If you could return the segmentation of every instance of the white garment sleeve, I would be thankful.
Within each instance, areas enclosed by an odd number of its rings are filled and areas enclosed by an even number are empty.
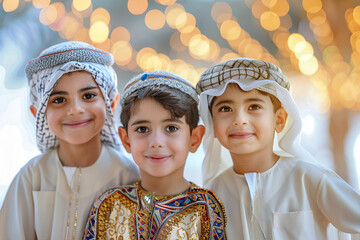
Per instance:
[[[26,177],[24,171],[20,171],[15,177],[10,186],[8,190],[3,204],[0,213],[0,239],[18,239],[16,240],[29,239],[27,240],[35,239],[34,218],[32,191],[32,186],[29,181]]]
[[[331,171],[327,171],[324,175],[319,185],[317,193],[317,203],[319,208],[323,214],[328,220],[332,224],[341,231],[349,233],[360,233],[360,193],[353,188],[340,177],[335,173]]]

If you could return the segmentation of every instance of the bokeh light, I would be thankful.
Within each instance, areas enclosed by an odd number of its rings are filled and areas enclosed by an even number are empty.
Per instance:
[[[315,73],[318,69],[319,66],[318,63],[317,59],[313,56],[312,57],[304,59],[300,59],[299,62],[299,68],[302,73],[306,75],[311,75]]]
[[[280,27],[280,20],[279,16],[275,13],[271,11],[268,11],[261,14],[260,19],[261,26],[265,29],[269,31],[273,31]]]
[[[113,54],[116,64],[120,65],[118,66],[123,66],[127,64],[131,61],[132,57],[132,46],[126,41],[118,41],[114,43],[111,49],[111,53]]]
[[[302,42],[306,41],[305,40],[303,36],[297,33],[293,33],[295,34],[291,34],[288,39],[288,47],[293,51],[295,51],[295,47],[297,43]]]
[[[110,22],[110,18],[111,18],[109,13],[106,9],[102,8],[96,8],[92,13],[90,19],[90,24],[94,24],[96,22],[102,22],[106,24],[107,26]]]
[[[14,11],[18,8],[19,4],[19,0],[3,0],[3,8],[5,12],[10,12]],[[0,2],[1,4],[1,0]]]
[[[288,13],[290,9],[290,8],[289,4],[287,0],[278,0],[275,5],[274,7],[270,8],[270,10],[279,16],[286,16]]]
[[[135,15],[138,15],[142,14],[147,10],[148,6],[148,1],[146,0],[128,0],[127,4],[129,12]]]
[[[177,19],[180,15],[180,18],[182,14],[186,12],[185,11],[182,5],[178,4],[173,4],[175,5],[168,6],[165,11],[166,21],[169,27],[176,29]]]
[[[179,15],[176,20],[176,27],[179,32],[184,33],[189,33],[193,31],[196,26],[196,20],[193,14],[187,13],[184,12]]]
[[[236,21],[232,20],[226,20],[221,24],[220,31],[220,32],[223,38],[227,40],[232,40],[236,39],[240,36],[241,32],[241,30],[240,26]]]
[[[315,127],[315,121],[313,116],[309,114],[307,115],[306,116],[302,118],[302,121],[303,125],[302,132],[308,135],[312,135],[314,131]]]
[[[32,2],[34,7],[37,8],[43,8],[49,6],[51,0],[33,0]]]
[[[83,11],[87,10],[91,5],[91,0],[73,0],[73,6],[76,10],[80,12]],[[43,1],[45,0],[41,0]]]
[[[102,21],[98,21],[98,22],[93,23],[90,28],[89,33],[90,39],[95,43],[100,43],[104,42],[107,38],[109,34],[109,29],[107,25],[103,22]]]
[[[216,2],[212,7],[211,11],[211,15],[214,21],[218,23],[220,23],[231,18],[232,14],[232,10],[229,4],[228,4],[224,2]]]
[[[55,22],[58,16],[57,14],[58,14],[56,6],[52,5],[51,5],[47,7],[46,7],[41,10],[39,18],[41,23],[45,25],[49,25]]]
[[[302,5],[305,11],[309,13],[315,13],[321,10],[322,6],[322,1],[320,0],[302,0]]]
[[[196,58],[201,58],[205,56],[209,53],[210,49],[210,44],[208,39],[205,35],[199,34],[194,36],[190,39],[189,48],[190,54]]]
[[[154,9],[147,12],[145,18],[145,23],[148,28],[154,30],[158,30],[162,28],[164,26],[165,22],[165,17],[163,13],[160,10]]]
[[[128,29],[120,26],[120,27],[115,28],[111,33],[111,38],[112,42],[123,41],[129,42],[130,40],[130,33]]]

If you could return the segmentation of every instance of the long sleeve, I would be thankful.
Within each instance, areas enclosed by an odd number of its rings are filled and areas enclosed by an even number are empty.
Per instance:
[[[358,192],[332,171],[329,171],[328,174],[324,175],[320,183],[317,194],[317,202],[320,210],[325,216],[335,227],[344,232],[351,233],[360,233],[360,193]]]
[[[19,240],[24,239],[36,239],[35,235],[34,222],[34,218],[32,190],[31,185],[23,172],[19,172],[15,177],[11,184],[9,188],[0,213],[0,239],[15,239]]]

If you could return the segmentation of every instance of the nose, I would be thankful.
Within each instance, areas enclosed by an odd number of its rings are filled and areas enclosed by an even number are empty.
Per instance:
[[[163,134],[159,131],[155,131],[151,134],[150,139],[150,147],[153,148],[160,148],[164,147],[164,141]]]
[[[80,101],[78,100],[74,100],[70,103],[68,111],[68,115],[73,115],[80,114],[84,112],[84,109]]]
[[[246,113],[242,111],[238,111],[235,115],[233,121],[233,125],[237,126],[244,125],[248,124],[249,120],[249,119]]]

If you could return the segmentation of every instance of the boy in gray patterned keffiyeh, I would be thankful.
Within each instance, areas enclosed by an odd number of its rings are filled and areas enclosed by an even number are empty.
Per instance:
[[[138,170],[135,164],[126,156],[118,138],[113,116],[119,97],[116,87],[116,74],[111,66],[114,62],[112,55],[83,42],[70,41],[51,46],[45,50],[36,58],[30,61],[26,67],[26,73],[29,80],[31,105],[30,109],[36,119],[36,133],[37,145],[43,153],[31,160],[22,168],[13,181],[9,189],[1,210],[0,219],[0,239],[79,239],[82,234],[91,205],[98,195],[110,187],[121,184],[128,184],[138,179]]]

